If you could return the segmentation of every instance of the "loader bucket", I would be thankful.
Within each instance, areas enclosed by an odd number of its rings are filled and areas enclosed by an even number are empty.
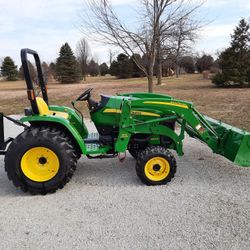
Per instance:
[[[206,116],[203,117],[207,120],[217,133],[219,137],[218,152],[215,153],[217,153],[224,156],[225,157],[236,164],[243,167],[250,167],[250,133],[219,121]]]

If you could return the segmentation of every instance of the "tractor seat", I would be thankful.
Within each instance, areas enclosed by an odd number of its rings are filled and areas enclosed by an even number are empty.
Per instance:
[[[42,115],[56,116],[61,117],[67,119],[68,119],[68,113],[64,112],[57,111],[53,111],[49,110],[49,108],[47,104],[43,99],[44,98],[38,97],[36,97],[36,101],[38,108],[39,114]]]

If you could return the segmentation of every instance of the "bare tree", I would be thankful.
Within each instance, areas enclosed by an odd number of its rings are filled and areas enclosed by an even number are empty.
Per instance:
[[[115,54],[110,48],[108,52],[109,54],[109,64],[111,65],[114,59]]]
[[[85,82],[86,80],[86,78],[88,66],[88,62],[90,54],[90,49],[88,45],[87,40],[84,38],[83,38],[79,41],[78,42],[76,48],[76,53],[77,59],[79,63],[82,73],[84,80]]]
[[[132,57],[135,63],[144,73],[148,79],[148,91],[153,92],[153,84],[154,68],[157,51],[157,44],[161,41],[161,37],[164,37],[172,31],[174,26],[197,9],[197,4],[188,6],[187,4],[193,2],[190,0],[140,0],[139,8],[137,12],[141,21],[137,23],[140,25],[133,30],[128,29],[115,12],[109,0],[86,0],[88,6],[90,11],[89,17],[84,16],[82,25],[84,32],[88,26],[88,32],[97,35],[104,43],[120,47],[127,56],[131,56],[137,53],[141,54],[144,58],[143,63],[135,58],[137,57]]]
[[[49,73],[49,68],[48,64],[44,61],[43,63],[42,61],[42,67],[43,73],[45,80],[45,82],[48,82],[50,75],[49,76],[50,71]]]
[[[0,66],[1,68],[4,58],[0,57]],[[2,77],[2,74],[0,69],[0,77]],[[1,80],[1,79],[0,78],[0,80]]]
[[[187,18],[180,21],[176,28],[176,30],[173,34],[173,37],[174,41],[173,41],[175,53],[176,76],[178,78],[180,74],[180,60],[185,54],[186,53],[192,50],[192,46],[197,39],[198,38],[197,33],[197,32],[202,26],[202,24],[196,21],[189,18]]]
[[[157,63],[156,67],[157,71],[157,85],[161,85],[162,81],[162,65],[164,61],[169,60],[174,60],[175,67],[176,77],[179,77],[180,69],[179,65],[181,57],[191,50],[192,50],[192,46],[198,38],[198,33],[202,27],[206,25],[205,21],[198,20],[194,15],[197,10],[203,5],[205,1],[196,2],[196,6],[189,7],[185,5],[184,9],[180,8],[179,12],[177,12],[180,18],[178,18],[174,25],[173,25],[166,30],[160,34],[157,45]]]

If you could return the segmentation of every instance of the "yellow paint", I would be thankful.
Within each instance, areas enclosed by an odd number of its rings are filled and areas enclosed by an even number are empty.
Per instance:
[[[186,104],[174,102],[164,102],[150,101],[146,101],[142,103],[147,104],[157,104],[170,106],[181,107],[179,108],[189,109],[189,108]]]
[[[45,115],[49,114],[49,110],[48,106],[44,100],[40,97],[38,97],[37,96],[36,101],[38,108],[38,110],[40,115]]]
[[[58,172],[60,164],[57,155],[51,150],[47,148],[43,147],[34,147],[27,151],[23,156],[21,160],[21,168],[24,175],[31,180],[37,182],[43,182],[51,180]]]
[[[144,171],[147,178],[152,181],[161,181],[163,180],[169,175],[170,171],[170,165],[168,161],[165,158],[161,157],[153,157],[155,158],[151,158],[145,165]]]
[[[37,107],[38,105],[38,110],[40,115],[49,115],[62,117],[66,119],[68,119],[68,113],[64,112],[54,111],[50,111],[48,106],[46,102],[40,97],[36,97]]]
[[[121,137],[124,138],[128,138],[128,135],[126,134],[122,134]]]
[[[137,111],[133,110],[135,111],[131,111],[131,114],[135,115],[150,116],[156,117],[160,117],[160,115],[159,114],[151,113],[151,112]]]
[[[115,113],[120,114],[122,111],[119,109],[106,109],[102,112],[107,113]]]
[[[156,141],[154,140],[159,140],[159,138],[152,138],[149,140],[154,141],[152,140]]]
[[[133,115],[143,116],[147,116],[160,117],[160,115],[158,114],[153,113],[149,112],[147,112],[136,110],[132,110],[131,113]],[[118,109],[106,109],[102,112],[107,113],[114,113],[118,114],[122,113],[122,110]]]

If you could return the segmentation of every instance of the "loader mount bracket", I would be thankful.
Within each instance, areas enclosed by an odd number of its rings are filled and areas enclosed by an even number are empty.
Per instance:
[[[5,155],[6,153],[6,149],[9,143],[11,143],[14,139],[10,137],[5,140],[4,133],[4,120],[3,122],[4,117],[11,121],[17,125],[22,126],[26,126],[25,127],[27,126],[23,124],[21,125],[21,122],[18,121],[12,118],[8,117],[7,117],[2,113],[0,113],[0,155]]]

